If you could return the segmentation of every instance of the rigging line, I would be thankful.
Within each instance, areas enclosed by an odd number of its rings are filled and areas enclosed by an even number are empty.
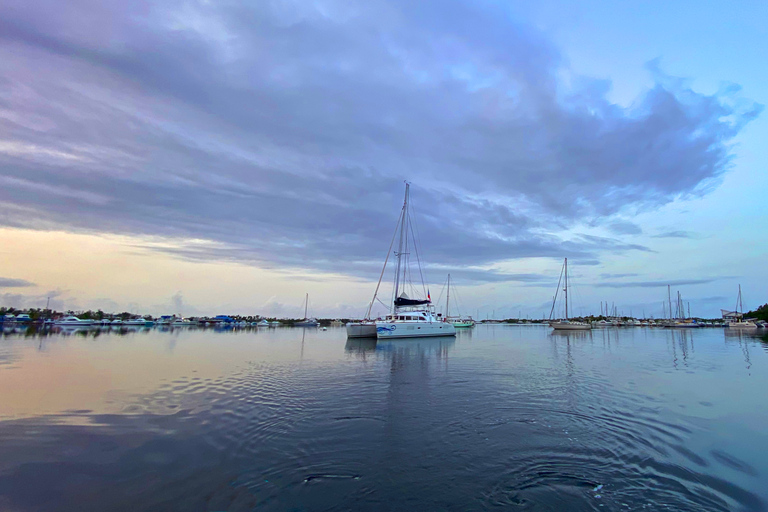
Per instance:
[[[417,260],[419,271],[420,276],[422,284],[423,292],[425,299],[427,296],[427,292],[422,270],[419,253],[418,246],[416,242],[416,235],[414,232],[414,228],[413,223],[411,220],[412,216],[409,216],[409,225],[414,241],[413,245]]]
[[[436,300],[435,304],[439,304],[442,298],[442,296],[445,291],[447,280],[442,284],[442,285],[437,301]]]
[[[419,269],[421,277],[424,295],[426,298],[427,292],[425,282],[422,271],[420,261],[420,257],[418,249],[418,245],[414,242],[417,258],[419,265]],[[411,227],[412,234],[415,228],[414,240],[417,240],[417,235],[419,240],[421,240],[417,222],[416,219],[416,215],[415,215],[409,217],[409,221],[413,217],[413,224]],[[415,214],[415,209],[412,204],[409,204],[412,211]]]
[[[380,303],[386,308],[388,309],[389,307],[387,304],[383,303],[380,299],[376,298],[376,300]]]
[[[553,302],[550,314],[550,320],[553,320],[553,316],[556,303],[556,300],[559,292],[563,274],[564,269],[564,265],[561,269],[561,273],[558,282],[556,293],[553,299]]]
[[[393,235],[381,273],[371,302],[366,313],[365,319],[369,319],[374,303],[377,298],[377,296],[386,268],[389,257],[391,255],[392,249],[397,233],[397,226],[393,233]],[[400,217],[398,217],[397,224],[399,225],[400,221]]]

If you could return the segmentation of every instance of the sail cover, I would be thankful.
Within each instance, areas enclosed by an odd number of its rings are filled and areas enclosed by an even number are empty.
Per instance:
[[[428,299],[411,299],[403,292],[400,296],[396,298],[394,302],[395,306],[415,306],[419,305],[428,304],[432,301]]]

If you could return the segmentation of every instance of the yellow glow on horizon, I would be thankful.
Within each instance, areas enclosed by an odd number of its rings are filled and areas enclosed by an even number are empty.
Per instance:
[[[286,272],[265,269],[237,262],[219,261],[190,261],[156,249],[163,247],[192,247],[215,243],[201,240],[165,239],[5,228],[0,228],[0,247],[1,277],[22,279],[35,283],[36,287],[8,288],[0,291],[39,296],[37,307],[45,307],[45,294],[51,290],[62,290],[63,307],[67,309],[103,307],[106,311],[125,308],[137,313],[194,315],[219,313],[272,314],[264,308],[271,308],[279,316],[290,316],[299,314],[305,293],[309,292],[316,315],[345,299],[363,308],[370,292],[370,284],[353,280],[349,277],[326,274],[309,273],[297,270]],[[181,293],[188,311],[174,311],[171,296]],[[340,297],[337,286],[328,286],[329,281],[344,285],[344,296]]]

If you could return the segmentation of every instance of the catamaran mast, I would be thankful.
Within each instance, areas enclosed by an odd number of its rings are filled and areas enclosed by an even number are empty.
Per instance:
[[[403,251],[407,210],[407,206],[409,191],[409,183],[406,182],[405,197],[401,215],[401,227],[399,244],[399,248],[397,254],[396,280],[395,283],[395,301],[399,296],[400,273],[401,267],[401,262]]]

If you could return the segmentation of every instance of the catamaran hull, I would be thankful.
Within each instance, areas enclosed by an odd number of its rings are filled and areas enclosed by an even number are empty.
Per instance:
[[[558,323],[554,322],[550,323],[550,327],[556,330],[566,330],[571,331],[580,330],[591,330],[592,326],[588,324],[563,323]]]
[[[409,338],[425,337],[448,336],[455,336],[455,329],[452,324],[445,322],[424,322],[402,323],[376,322],[376,335],[378,339]]]
[[[753,323],[749,322],[734,322],[732,323],[728,323],[727,322],[726,327],[732,329],[757,329],[757,325]]]
[[[376,324],[372,322],[368,323],[348,323],[346,326],[347,338],[377,338],[377,331]]]

